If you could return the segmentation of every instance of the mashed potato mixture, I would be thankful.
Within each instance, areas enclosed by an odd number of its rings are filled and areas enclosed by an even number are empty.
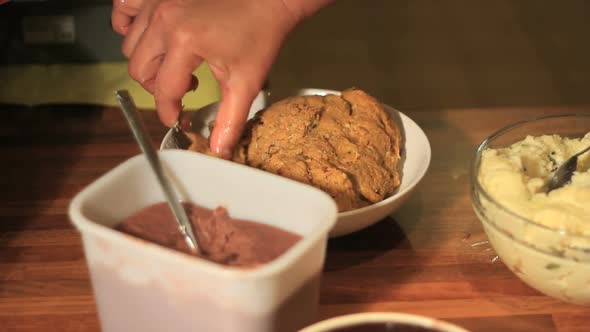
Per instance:
[[[556,135],[530,136],[505,148],[487,149],[482,152],[477,176],[482,188],[490,197],[504,208],[500,208],[485,196],[481,196],[481,209],[476,209],[491,244],[498,255],[510,270],[526,283],[545,294],[571,303],[590,305],[590,152],[578,157],[578,165],[569,184],[547,193],[547,183],[560,165],[570,157],[590,144],[590,132],[583,137],[579,138],[569,138]],[[523,218],[515,218],[515,214]]]
[[[520,216],[554,229],[578,235],[590,236],[590,151],[578,157],[578,165],[570,183],[546,194],[546,184],[560,165],[573,155],[590,145],[590,132],[581,138],[569,138],[556,135],[530,136],[505,148],[483,150],[478,177],[483,189],[498,203]]]

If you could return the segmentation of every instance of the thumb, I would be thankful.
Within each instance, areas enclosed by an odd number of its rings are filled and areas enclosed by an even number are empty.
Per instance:
[[[250,107],[258,91],[254,89],[241,85],[227,86],[222,87],[222,98],[219,106],[219,110],[216,116],[215,125],[210,137],[210,145],[211,151],[225,159],[230,159],[233,153],[233,149],[239,140],[246,122]]]

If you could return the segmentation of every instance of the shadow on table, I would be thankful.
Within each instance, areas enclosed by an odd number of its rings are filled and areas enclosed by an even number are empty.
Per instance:
[[[411,247],[402,228],[400,228],[396,221],[390,217],[388,217],[378,223],[358,232],[342,237],[331,239],[328,244],[328,254],[326,260],[325,271],[337,271],[361,264],[394,249],[410,249]]]
[[[79,299],[92,296],[79,234],[71,224],[67,214],[70,201],[80,190],[110,169],[134,154],[139,153],[128,127],[121,114],[100,106],[84,105],[47,105],[32,108],[12,105],[0,105],[1,120],[0,125],[0,201],[0,295],[8,299],[47,298],[61,297],[60,303],[67,303],[69,296]],[[71,306],[64,310],[64,318],[34,314],[8,316],[0,314],[0,320],[9,330],[13,327],[18,329],[29,326],[33,330],[47,330],[47,326],[52,326],[54,330],[67,331],[96,330],[97,323],[94,311],[82,312]],[[149,132],[155,140],[162,137],[162,128],[153,112],[145,117]]]
[[[552,318],[551,314],[537,314],[533,315],[515,315],[483,317],[469,317],[444,319],[450,322],[458,325],[470,331],[485,332],[495,332],[499,331],[506,332],[519,332],[524,331],[547,332],[552,332],[557,331],[555,324]]]
[[[71,227],[67,217],[67,203],[75,192],[81,172],[76,170],[84,144],[91,140],[95,128],[99,123],[103,108],[84,105],[80,107],[51,105],[32,107],[2,104],[0,108],[2,119],[0,126],[0,153],[2,157],[0,165],[0,185],[3,189],[0,193],[0,199],[3,203],[0,212],[0,262],[46,262],[50,259],[48,250],[43,250],[45,245],[59,245],[60,234]],[[81,258],[80,251],[76,250],[78,254],[76,258]],[[64,245],[72,245],[64,239]]]
[[[85,106],[81,109],[47,106],[30,107],[1,104],[0,109],[1,120],[0,125],[0,202],[0,291],[7,299],[29,297],[73,296],[88,295],[88,283],[83,254],[79,239],[68,219],[67,207],[72,196],[90,177],[78,168],[85,144],[93,139],[94,127],[98,126],[102,113],[100,108]],[[8,317],[0,315],[0,319],[10,331],[11,327],[35,325],[39,330],[45,330],[48,323],[31,316],[16,315]]]

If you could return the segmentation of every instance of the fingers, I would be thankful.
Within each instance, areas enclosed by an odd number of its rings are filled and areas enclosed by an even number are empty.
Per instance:
[[[111,23],[114,30],[118,33],[124,36],[127,35],[128,30],[130,25],[132,21],[132,17],[124,13],[119,11],[113,10],[111,17]]]
[[[198,84],[196,78],[192,73],[202,62],[202,58],[193,54],[181,45],[178,45],[167,52],[157,74],[155,84],[155,97],[158,114],[163,124],[170,127],[177,121],[179,113],[181,109],[181,101],[186,92]]]
[[[132,22],[134,17],[138,14],[140,8],[143,3],[143,0],[113,0],[113,8],[111,18],[111,23],[114,30],[124,36],[126,35]]]
[[[146,8],[153,5],[148,3],[144,6],[140,10],[133,20],[133,23],[129,27],[125,38],[122,45],[122,50],[123,54],[127,57],[131,57],[136,47],[142,36],[148,27],[150,19],[151,8]]]
[[[145,89],[153,95],[155,91],[155,80],[164,57],[165,50],[161,30],[152,25],[148,27],[144,34],[141,37],[129,61],[129,75],[141,85]]]
[[[155,80],[166,53],[163,30],[163,27],[156,22],[151,22],[147,27],[145,31],[140,38],[132,52],[129,62],[129,74],[135,80],[145,89],[153,95],[156,89]],[[193,76],[191,82],[188,87],[187,91],[196,89],[198,84],[197,78]]]
[[[215,126],[210,137],[210,147],[212,151],[223,158],[228,159],[232,156],[234,147],[239,140],[245,123],[247,119],[250,107],[257,93],[256,89],[253,89],[246,84],[240,83],[239,85],[233,86],[228,86],[223,88],[222,98],[215,121]]]

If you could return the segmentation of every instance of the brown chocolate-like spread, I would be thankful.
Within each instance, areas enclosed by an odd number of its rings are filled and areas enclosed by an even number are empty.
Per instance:
[[[225,208],[221,207],[212,210],[193,204],[183,204],[191,221],[199,247],[199,253],[191,253],[180,232],[170,209],[166,203],[158,203],[140,210],[115,227],[117,230],[163,246],[197,256],[224,265],[246,268],[255,267],[273,260],[284,253],[301,239],[300,235],[272,226],[256,222],[231,218]]]

